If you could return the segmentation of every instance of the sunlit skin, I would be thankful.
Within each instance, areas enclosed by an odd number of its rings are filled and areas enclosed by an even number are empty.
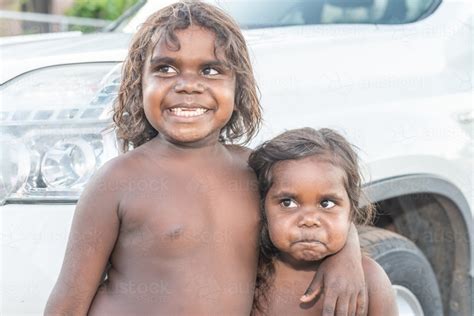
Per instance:
[[[77,205],[67,252],[60,277],[51,297],[46,314],[93,315],[249,315],[252,305],[258,253],[257,242],[260,221],[258,188],[254,173],[247,165],[249,151],[239,146],[226,146],[218,141],[219,132],[229,120],[234,109],[235,76],[224,64],[221,49],[214,53],[215,36],[213,32],[195,26],[175,32],[182,48],[174,50],[159,42],[150,54],[143,72],[143,100],[147,119],[158,131],[159,135],[143,145],[107,163],[89,184]],[[104,268],[110,259],[109,279],[97,290]],[[182,113],[172,113],[170,109],[180,107]],[[183,111],[190,111],[195,116],[183,116]]]
[[[337,253],[345,244],[351,224],[350,217],[351,211],[349,198],[344,185],[345,175],[343,170],[326,159],[316,156],[311,156],[302,159],[277,162],[272,168],[272,185],[265,198],[265,210],[270,238],[275,247],[280,251],[275,262],[275,278],[269,293],[268,315],[322,315],[323,311],[322,299],[305,304],[299,301],[299,294],[304,288],[304,281],[317,271],[319,263],[327,256]],[[371,259],[363,257],[363,266],[369,293],[369,315],[397,315],[394,299],[389,280],[382,268]]]
[[[279,162],[273,167],[274,181],[265,199],[265,208],[267,216],[270,236],[275,246],[282,251],[281,260],[290,263],[306,262],[310,265],[315,261],[320,260],[328,255],[338,252],[345,244],[350,226],[350,203],[344,185],[344,172],[339,168],[328,162],[320,161],[315,162],[316,156],[300,160],[290,160]]]
[[[177,31],[179,41],[181,48],[177,50],[167,46],[163,41],[156,46],[144,69],[143,78],[143,100],[145,113],[148,120],[155,129],[159,131],[159,137],[171,143],[186,144],[190,146],[198,146],[215,143],[221,128],[225,126],[231,116],[234,109],[235,87],[235,75],[227,65],[222,49],[218,49],[214,52],[215,35],[211,32],[193,25],[184,31]],[[188,110],[204,111],[202,115],[190,116],[179,116],[172,110],[180,110],[183,114]]]
[[[148,53],[143,72],[142,89],[144,109],[148,121],[160,133],[156,137],[135,149],[106,163],[89,183],[77,204],[64,261],[59,278],[51,294],[45,311],[47,315],[249,315],[252,307],[258,256],[258,234],[260,227],[258,185],[254,174],[247,164],[249,150],[239,146],[222,144],[218,140],[221,129],[226,125],[235,109],[234,103],[236,84],[235,74],[228,68],[222,50],[215,46],[215,33],[195,25],[175,32],[180,45],[179,51],[160,42]],[[339,296],[348,297],[361,292],[360,273],[355,273],[354,279],[344,278],[346,260],[356,258],[352,265],[358,272],[358,243],[356,234],[350,247],[345,247],[346,254],[334,258],[323,272],[327,282],[342,277],[346,284],[359,286],[356,291],[346,288],[330,290],[334,298],[326,302],[334,307]],[[301,283],[300,297],[314,278],[314,272]],[[103,272],[109,263],[108,279],[101,284]],[[348,306],[348,300],[338,306]],[[322,281],[313,286],[323,287]]]
[[[136,309],[126,305],[142,301],[145,314],[182,315],[224,314],[243,315],[248,313],[252,295],[256,257],[256,232],[258,228],[257,207],[258,197],[255,192],[254,177],[245,162],[246,155],[243,150],[224,146],[218,142],[219,133],[228,121],[234,109],[235,75],[225,66],[221,49],[214,54],[215,34],[197,26],[175,32],[181,46],[179,50],[170,49],[163,43],[157,44],[145,67],[143,79],[143,96],[146,118],[160,134],[137,152],[135,156],[143,155],[144,163],[140,179],[166,179],[166,184],[157,195],[150,192],[134,192],[122,206],[129,210],[121,231],[131,232],[119,235],[123,241],[120,250],[128,263],[120,273],[113,274],[109,284],[113,288],[113,284],[137,279],[165,283],[167,292],[157,294],[149,291],[139,298],[135,295],[118,295],[116,290],[100,292],[91,308],[91,314],[100,315],[112,312],[109,302],[113,302],[113,313]],[[145,240],[134,237],[138,229]],[[232,185],[232,181],[240,183],[239,189]],[[178,108],[182,116],[171,111]],[[196,116],[185,116],[187,111]]]

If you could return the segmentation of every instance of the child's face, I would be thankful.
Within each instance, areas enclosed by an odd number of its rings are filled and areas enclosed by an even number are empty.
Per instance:
[[[265,199],[265,210],[268,222],[269,235],[273,243],[281,252],[282,259],[297,264],[306,261],[315,261],[323,258],[338,251],[344,246],[350,226],[350,201],[344,186],[344,171],[340,168],[315,156],[311,156],[300,160],[281,161],[274,165],[272,169],[273,183]]]
[[[142,87],[144,109],[146,117],[152,126],[158,131],[160,136],[173,143],[200,143],[204,144],[217,141],[220,131],[230,119],[234,108],[235,84],[235,77],[233,72],[224,65],[225,57],[222,49],[215,49],[215,35],[212,31],[196,26],[192,26],[175,32],[180,45],[180,50],[174,50],[166,45],[164,41],[160,41],[152,51],[145,64]]]

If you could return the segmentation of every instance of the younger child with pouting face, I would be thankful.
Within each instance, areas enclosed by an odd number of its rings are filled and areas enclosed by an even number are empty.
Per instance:
[[[320,315],[324,312],[320,300],[304,304],[299,301],[299,292],[304,290],[303,281],[309,278],[318,269],[318,265],[325,257],[337,253],[344,246],[352,222],[364,224],[370,222],[373,213],[371,205],[363,208],[359,207],[359,200],[361,196],[361,178],[359,171],[357,155],[348,142],[338,133],[329,129],[316,130],[308,128],[287,131],[262,145],[249,157],[249,164],[256,172],[259,182],[263,222],[261,234],[261,250],[254,306],[254,315]],[[374,260],[363,256],[363,266],[368,289],[368,315],[381,316],[397,315],[395,300],[389,279],[381,267]]]
[[[237,24],[223,11],[211,5],[196,1],[185,1],[170,5],[151,15],[135,34],[123,67],[121,84],[114,112],[116,131],[127,152],[114,159],[101,168],[90,182],[77,203],[61,273],[48,301],[45,315],[247,315],[251,312],[258,259],[258,234],[260,227],[258,188],[255,175],[247,163],[249,150],[232,143],[248,141],[258,130],[261,114],[256,85],[244,38]],[[342,252],[324,263],[311,287],[314,295],[322,287],[333,297],[325,302],[331,309],[348,308],[349,302],[335,306],[339,297],[363,296],[364,278],[359,258],[351,261],[358,253],[357,235],[352,236]],[[331,282],[342,280],[342,287],[330,288]],[[301,295],[313,278],[314,274],[305,280]],[[347,266],[354,272],[348,279]]]

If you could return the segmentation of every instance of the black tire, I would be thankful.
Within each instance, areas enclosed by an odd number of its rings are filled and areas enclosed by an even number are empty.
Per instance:
[[[417,246],[405,237],[387,230],[366,226],[362,226],[358,228],[361,247],[364,253],[376,261],[384,269],[393,285],[399,285],[404,287],[411,291],[417,298],[423,310],[425,316],[443,316],[442,301],[437,281],[434,273],[429,262]]]

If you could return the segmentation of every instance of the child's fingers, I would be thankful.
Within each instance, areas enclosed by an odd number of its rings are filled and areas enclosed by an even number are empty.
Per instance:
[[[348,315],[350,316],[354,316],[356,315],[357,307],[357,296],[359,295],[351,295],[350,301],[349,302]]]
[[[326,293],[325,291],[324,296],[322,313],[322,316],[334,316],[335,314],[335,309],[337,301],[337,297],[334,293],[333,291]]]
[[[323,287],[323,278],[322,274],[316,273],[316,274],[311,283],[307,289],[304,294],[300,299],[301,302],[306,303],[310,302],[313,300],[320,294]]]
[[[359,292],[359,293],[357,297],[357,303],[356,316],[367,316],[367,312],[368,308],[367,303],[367,291],[365,287]]]
[[[350,297],[349,295],[342,295],[338,297],[336,305],[335,314],[335,315],[340,316],[345,316],[349,315],[348,312],[349,311]]]

